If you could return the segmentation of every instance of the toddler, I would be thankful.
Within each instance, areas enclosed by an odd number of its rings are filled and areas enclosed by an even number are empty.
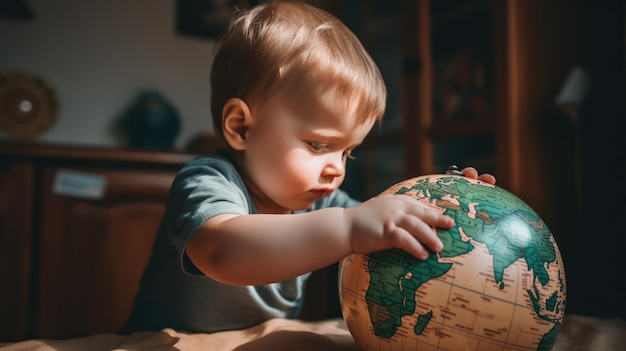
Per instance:
[[[215,131],[227,141],[229,148],[226,154],[198,158],[181,169],[172,185],[168,203],[132,314],[123,331],[158,330],[167,327],[190,332],[210,332],[246,328],[273,318],[296,318],[300,311],[305,283],[310,272],[338,261],[352,253],[364,253],[398,247],[422,259],[443,249],[432,227],[450,228],[454,223],[450,217],[438,214],[409,196],[385,195],[360,203],[339,189],[346,173],[346,160],[384,114],[386,97],[384,82],[374,62],[352,32],[337,19],[323,10],[299,2],[269,2],[236,15],[218,44],[211,75],[212,93],[211,102]],[[496,179],[486,174],[479,177],[473,168],[467,168],[465,175],[493,183]]]

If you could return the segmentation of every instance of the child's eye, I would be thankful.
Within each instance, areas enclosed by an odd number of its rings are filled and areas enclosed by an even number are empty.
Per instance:
[[[310,146],[314,151],[319,152],[328,151],[329,149],[327,144],[320,143],[311,141],[309,142],[308,142]]]

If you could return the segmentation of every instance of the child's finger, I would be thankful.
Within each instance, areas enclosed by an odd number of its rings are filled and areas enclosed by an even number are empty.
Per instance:
[[[471,178],[473,179],[477,179],[490,184],[495,184],[496,180],[496,178],[492,175],[487,173],[479,175],[477,170],[473,167],[467,167],[462,170],[462,171],[465,177]]]
[[[414,216],[405,216],[398,225],[406,231],[412,236],[409,238],[404,238],[413,241],[417,241],[422,247],[426,247],[433,251],[438,252],[443,249],[443,244],[436,234],[434,230],[430,224],[419,218]],[[428,255],[417,256],[415,257],[424,258]],[[436,215],[439,217],[448,217],[446,216]]]
[[[462,170],[464,176],[470,178],[474,179],[478,179],[478,172],[475,168],[471,167],[467,167]]]
[[[480,180],[487,183],[492,184],[492,185],[496,183],[496,179],[493,175],[486,173],[484,174],[480,174],[482,175],[478,176],[478,180]]]
[[[418,206],[414,207],[412,214],[417,217],[428,225],[437,227],[446,228],[450,228],[454,223],[453,219],[449,216],[441,214],[431,208],[428,207],[422,203],[415,199]]]
[[[403,228],[399,227],[396,230],[395,241],[393,244],[394,247],[401,249],[421,260],[425,260],[429,254],[428,250],[424,247],[424,243],[418,240],[408,231]]]

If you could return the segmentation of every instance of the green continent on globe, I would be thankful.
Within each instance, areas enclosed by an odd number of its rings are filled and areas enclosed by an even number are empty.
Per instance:
[[[427,281],[445,274],[452,267],[451,263],[439,263],[434,255],[430,255],[426,260],[422,261],[399,250],[391,250],[372,253],[369,260],[368,267],[370,274],[370,282],[365,296],[373,326],[376,335],[387,338],[393,336],[401,323],[401,317],[414,314],[416,305],[415,296],[416,289]]]
[[[449,230],[437,228],[437,234],[444,244],[444,250],[437,255],[433,253],[423,262],[400,250],[389,250],[370,254],[368,263],[370,282],[365,296],[374,331],[377,336],[388,338],[394,335],[401,324],[402,317],[413,315],[417,304],[415,291],[425,282],[443,275],[451,268],[452,263],[440,262],[439,258],[457,257],[470,252],[475,248],[471,241],[485,245],[492,256],[494,280],[501,290],[506,287],[503,279],[505,270],[519,259],[523,259],[533,276],[533,289],[526,290],[538,318],[556,323],[552,335],[557,334],[561,321],[550,317],[564,305],[556,291],[544,303],[547,311],[542,311],[538,283],[545,287],[550,278],[547,267],[557,259],[557,252],[548,229],[536,213],[524,202],[504,190],[460,177],[444,176],[436,179],[425,177],[418,179],[412,186],[400,188],[395,194],[408,194],[443,209],[444,213],[455,219],[455,225]],[[433,316],[431,312],[418,318],[414,331],[419,335]],[[550,340],[550,335],[546,335],[544,341]],[[562,290],[565,284],[559,284]]]
[[[417,335],[421,335],[432,317],[433,313],[434,312],[430,311],[429,312],[419,316],[415,327],[413,332]]]

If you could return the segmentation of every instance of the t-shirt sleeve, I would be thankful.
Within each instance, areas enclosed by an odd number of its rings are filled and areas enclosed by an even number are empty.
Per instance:
[[[183,269],[189,273],[195,274],[199,273],[185,254],[186,245],[196,230],[209,219],[221,214],[229,213],[242,215],[253,212],[252,203],[248,198],[243,182],[233,166],[229,162],[216,158],[202,158],[193,161],[181,169],[171,187],[166,216],[166,228],[168,235],[168,240],[177,248]]]

